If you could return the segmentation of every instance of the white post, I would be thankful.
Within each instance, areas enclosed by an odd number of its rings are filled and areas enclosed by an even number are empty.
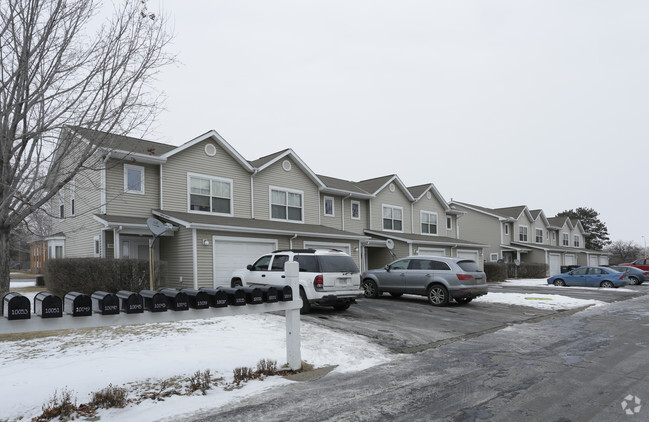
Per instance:
[[[301,369],[301,356],[300,323],[300,306],[285,311],[286,325],[286,337],[287,359],[288,366],[292,370],[297,370]],[[286,282],[292,288],[293,302],[299,301],[301,306],[301,300],[299,286],[299,263],[293,261],[285,262],[285,268]]]

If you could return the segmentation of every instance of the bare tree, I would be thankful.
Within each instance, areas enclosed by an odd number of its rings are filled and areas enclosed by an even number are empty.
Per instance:
[[[605,251],[610,254],[610,260],[611,264],[627,263],[632,261],[636,259],[637,257],[642,255],[642,248],[632,241],[617,240],[610,245],[605,248]]]
[[[135,130],[145,131],[158,110],[159,100],[152,85],[154,76],[162,67],[175,59],[164,52],[171,39],[164,16],[150,13],[144,0],[125,0],[118,3],[110,19],[98,23],[101,4],[94,0],[1,0],[0,5],[0,297],[9,289],[9,233],[46,203],[80,171],[89,158],[102,143],[101,139],[91,143],[76,143],[73,128],[81,127],[118,134],[130,133]],[[61,157],[74,156],[74,165],[62,165]]]

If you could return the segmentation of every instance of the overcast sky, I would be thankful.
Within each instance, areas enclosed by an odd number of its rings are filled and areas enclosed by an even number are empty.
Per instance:
[[[433,182],[444,197],[494,208],[521,205],[543,210],[549,218],[566,209],[589,207],[598,211],[613,240],[632,240],[644,247],[643,236],[649,237],[647,169],[649,161],[649,4],[646,0],[610,1],[593,0],[423,1],[333,0],[319,1],[219,0],[194,1],[158,0],[173,23],[175,40],[171,50],[178,54],[179,64],[166,69],[159,77],[159,86],[167,95],[166,107],[149,139],[179,145],[209,130],[216,130],[249,161],[291,147],[315,173],[356,181],[396,173],[407,186]]]

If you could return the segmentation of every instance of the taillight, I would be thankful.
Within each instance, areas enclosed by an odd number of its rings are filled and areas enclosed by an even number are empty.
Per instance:
[[[314,280],[314,288],[317,289],[322,289],[323,287],[323,276],[321,275],[317,275]]]
[[[624,280],[626,276],[627,275],[623,275],[618,279],[620,280]]]
[[[643,275],[645,276],[649,276],[649,272],[644,272]]]
[[[458,279],[464,281],[469,280],[473,277],[471,275],[467,274],[457,274]]]

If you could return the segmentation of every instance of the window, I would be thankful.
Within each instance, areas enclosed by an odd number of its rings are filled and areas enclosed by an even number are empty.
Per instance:
[[[361,219],[360,218],[360,202],[352,199],[351,204],[351,218],[357,220]]]
[[[76,212],[75,205],[75,192],[76,188],[75,187],[75,183],[74,179],[73,179],[70,184],[70,214],[71,216],[75,216]]]
[[[446,226],[447,230],[452,230],[452,218],[451,216],[447,216],[446,219]]]
[[[498,253],[491,253],[490,256],[490,261],[493,262],[497,262],[499,258],[498,257]]]
[[[65,219],[65,212],[64,193],[62,189],[59,192],[59,218],[63,219],[64,217]]]
[[[562,245],[565,246],[569,246],[569,234],[567,233],[562,233]]]
[[[509,224],[505,223],[504,226],[504,231],[505,235],[509,235]]]
[[[429,212],[421,211],[421,234],[437,234],[437,214]]]
[[[144,179],[145,171],[144,167],[126,164],[124,166],[124,191],[128,193],[144,194]]]
[[[325,196],[324,199],[324,215],[327,216],[334,216],[334,198],[332,197]]]
[[[273,260],[272,263],[271,267],[271,271],[284,271],[284,267],[289,258],[288,255],[276,255]]]
[[[232,215],[232,181],[227,179],[216,178],[194,175],[189,175],[189,211],[201,212],[225,215]]]
[[[267,256],[263,256],[256,261],[252,266],[252,271],[267,271],[272,257],[271,255],[265,255]]]
[[[431,260],[430,262],[429,260],[429,269],[434,270],[449,271],[451,270],[447,263],[440,261]]]
[[[543,243],[543,230],[541,229],[536,229],[535,231],[536,243]]]
[[[302,222],[302,211],[303,201],[301,192],[276,188],[271,188],[270,192],[271,196],[271,219]]]
[[[553,232],[552,235],[552,241],[555,242],[556,240],[556,232]]]
[[[401,207],[397,207],[385,205],[383,205],[383,230],[399,231],[403,231],[403,210]]]
[[[574,235],[573,239],[574,243],[574,247],[580,247],[580,239],[579,235]]]
[[[526,226],[519,226],[519,241],[523,242],[527,242],[528,240],[528,227]]]
[[[94,257],[100,257],[101,255],[101,247],[100,236],[94,236]]]
[[[390,270],[404,270],[408,268],[410,261],[410,259],[405,259],[396,262],[390,265]]]

